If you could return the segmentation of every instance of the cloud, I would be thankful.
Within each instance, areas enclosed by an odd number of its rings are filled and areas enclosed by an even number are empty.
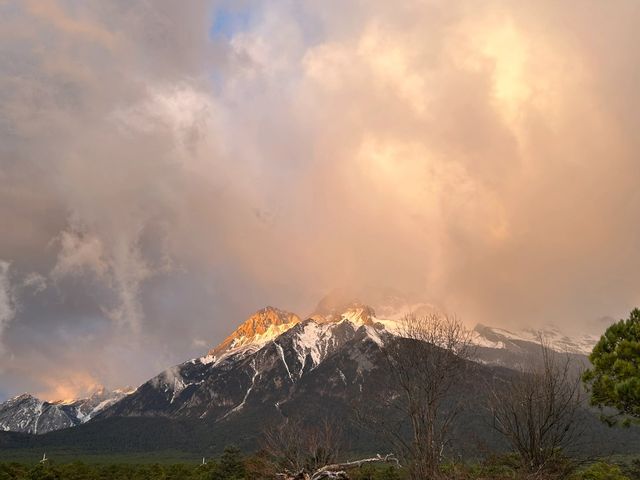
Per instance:
[[[115,40],[113,34],[106,29],[88,19],[74,18],[66,13],[64,9],[54,0],[45,0],[43,1],[30,1],[26,2],[26,6],[29,12],[36,17],[42,19],[46,25],[52,26],[58,29],[72,37],[76,37],[80,41],[87,41],[94,42],[107,47],[112,47]]]
[[[33,295],[43,292],[47,287],[47,282],[46,277],[36,272],[30,272],[29,274],[25,275],[20,285],[22,289],[29,290]]]
[[[269,303],[307,314],[324,292],[346,284],[372,297],[376,286],[389,286],[459,315],[466,321],[509,326],[554,323],[567,330],[599,329],[596,319],[622,316],[639,301],[636,270],[639,208],[637,160],[640,100],[634,80],[640,72],[636,49],[638,12],[632,1],[617,4],[483,1],[443,2],[272,2],[107,3],[55,1],[0,4],[0,221],[9,226],[0,239],[0,257],[6,260],[2,322],[5,347],[0,384],[57,395],[53,384],[73,374],[86,380],[68,385],[135,384],[172,364],[204,352],[201,346],[219,341],[252,311]],[[41,367],[40,350],[58,370]]]
[[[69,231],[65,230],[60,233],[60,247],[56,263],[50,275],[55,279],[70,275],[78,275],[82,273],[86,270],[92,272],[98,276],[103,276],[106,272],[108,267],[104,257],[104,248],[99,238],[94,235],[88,234],[84,235],[76,231]]]
[[[16,311],[13,289],[10,280],[10,264],[4,260],[0,260],[0,340],[2,340],[2,333],[8,326],[10,321],[14,318]]]
[[[60,246],[56,263],[50,274],[53,280],[59,282],[67,277],[81,277],[90,272],[96,280],[104,282],[113,292],[116,297],[114,306],[103,305],[103,312],[120,326],[127,326],[138,333],[143,312],[138,297],[142,282],[154,274],[143,256],[138,245],[139,237],[135,236],[132,240],[124,232],[110,244],[108,250],[96,234],[88,232],[84,233],[75,226],[70,229],[62,231],[59,238]]]

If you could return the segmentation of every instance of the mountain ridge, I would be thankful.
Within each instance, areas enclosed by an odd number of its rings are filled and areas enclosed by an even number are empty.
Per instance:
[[[399,298],[375,308],[359,301],[340,298],[320,302],[314,311],[304,320],[294,313],[269,306],[257,311],[246,319],[222,342],[202,356],[166,369],[142,384],[134,391],[112,397],[76,400],[68,402],[45,402],[31,396],[16,402],[14,398],[0,405],[0,430],[7,430],[38,433],[75,426],[93,419],[120,416],[167,416],[171,418],[211,418],[223,420],[241,412],[260,395],[264,395],[264,402],[273,397],[272,404],[277,410],[293,396],[301,379],[316,369],[331,356],[339,352],[351,341],[366,342],[379,349],[387,339],[400,336],[399,320],[406,314],[423,314],[436,312],[432,305],[416,302],[411,304]],[[475,361],[480,364],[517,368],[526,364],[529,356],[538,352],[537,333],[531,330],[516,333],[503,329],[478,324],[471,332],[471,341],[477,348]],[[585,339],[575,342],[554,328],[549,346],[559,351],[569,351],[581,362],[586,362],[589,345]],[[349,378],[341,370],[335,380],[343,383],[360,381],[365,371],[363,365],[372,368],[369,361],[359,357],[353,371],[354,378]],[[384,313],[378,318],[376,308]]]
[[[69,400],[44,401],[31,394],[25,393],[15,396],[0,404],[0,430],[27,433],[41,434],[60,429],[72,427],[89,421],[100,411],[135,391],[129,388],[110,390],[100,387],[88,397]]]

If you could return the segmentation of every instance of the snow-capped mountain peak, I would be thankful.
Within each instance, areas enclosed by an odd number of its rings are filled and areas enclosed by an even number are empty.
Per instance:
[[[354,301],[329,309],[318,309],[309,317],[317,323],[335,323],[343,321],[347,321],[351,323],[355,326],[372,325],[376,322],[376,315],[373,308],[360,302]]]
[[[303,322],[296,314],[273,307],[266,307],[253,314],[219,345],[208,352],[207,356],[200,359],[202,363],[217,363],[232,356],[251,354],[299,324],[299,348],[311,356],[314,362],[322,357],[321,347],[335,330],[332,325],[348,322],[355,330],[365,325],[367,335],[377,343],[383,342],[384,334],[401,335],[401,319],[408,314],[422,315],[434,313],[438,310],[432,304],[407,302],[400,299],[393,302],[385,302],[380,305],[380,315],[376,314],[377,309],[358,301],[342,296],[326,296],[318,305],[313,313]],[[518,332],[479,324],[472,330],[472,342],[479,347],[503,350],[522,351],[524,341],[529,345],[539,343],[541,335],[551,348],[557,351],[584,355],[588,355],[597,341],[596,337],[585,335],[578,338],[571,338],[554,327],[547,327],[539,330],[533,329],[525,329]]]
[[[222,343],[210,350],[203,360],[209,363],[216,362],[239,350],[248,348],[255,349],[276,338],[300,322],[300,318],[296,314],[273,307],[269,306],[256,312],[247,319],[230,335]]]
[[[565,334],[555,327],[546,327],[539,329],[528,328],[516,332],[494,327],[489,327],[481,324],[477,324],[472,333],[472,340],[477,346],[498,349],[503,349],[518,350],[522,348],[520,342],[534,343],[539,344],[542,340],[552,349],[559,352],[584,355],[589,355],[599,338],[591,335],[583,335],[577,338],[572,338]]]
[[[29,394],[22,394],[8,400],[0,405],[0,430],[14,431],[37,434],[74,426],[88,421],[101,411],[133,392],[131,388],[111,391],[104,388],[99,388],[90,396],[86,398],[48,402]]]
[[[169,368],[140,386],[132,394],[131,389],[109,392],[101,388],[88,398],[70,401],[45,402],[25,393],[0,405],[0,429],[39,433],[77,425],[97,417],[164,415],[229,420],[246,409],[269,404],[278,412],[292,401],[296,393],[354,386],[360,393],[366,386],[366,378],[375,375],[382,347],[393,338],[405,336],[402,319],[407,315],[423,316],[438,313],[437,307],[427,303],[413,302],[398,296],[386,296],[372,306],[342,295],[334,295],[323,299],[313,313],[304,320],[296,314],[272,307],[263,308],[249,317],[227,338],[205,356]],[[478,324],[472,331],[472,340],[478,348],[474,360],[481,364],[518,368],[539,352],[537,330],[529,329],[516,332]],[[541,334],[554,350],[582,355],[590,352],[597,338],[583,336],[575,340],[552,327],[541,330]]]
[[[284,333],[301,323],[300,317],[293,313],[269,306],[255,312],[220,344],[208,352],[206,356],[199,359],[202,363],[211,364],[216,364],[233,356],[249,354],[258,350]],[[356,301],[350,301],[338,305],[320,304],[315,312],[311,314],[305,322],[305,328],[310,332],[317,330],[332,330],[327,327],[320,327],[320,325],[347,322],[353,325],[354,329],[364,326],[373,327],[377,320],[374,309],[369,306]]]
[[[134,392],[135,389],[128,387],[112,390],[107,390],[102,386],[87,398],[77,400],[69,404],[74,410],[75,416],[80,423],[84,423],[92,418],[98,413],[126,396]]]
[[[17,395],[7,400],[5,403],[9,403],[9,402],[13,403],[17,403],[23,401],[32,399],[36,399],[37,400],[34,396],[28,393],[24,393]]]

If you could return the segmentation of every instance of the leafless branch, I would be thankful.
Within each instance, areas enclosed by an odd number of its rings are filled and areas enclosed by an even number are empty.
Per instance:
[[[541,336],[540,359],[534,359],[514,378],[507,383],[501,383],[496,380],[492,386],[488,403],[493,420],[492,427],[500,433],[520,456],[525,467],[532,473],[538,473],[555,467],[554,463],[558,458],[558,454],[573,444],[581,432],[583,427],[580,415],[582,402],[580,376],[575,374],[570,357],[553,351]]]
[[[390,385],[384,392],[399,392],[399,397],[386,398],[387,406],[395,408],[399,414],[376,420],[377,426],[401,455],[412,479],[436,478],[439,472],[438,466],[442,462],[445,448],[449,440],[451,424],[460,411],[461,405],[452,395],[452,390],[460,381],[474,353],[474,348],[471,342],[471,334],[457,318],[442,314],[431,314],[424,316],[407,315],[400,323],[397,337],[386,342],[383,350],[390,373]],[[411,433],[407,436],[407,422]],[[394,422],[395,417],[401,421]]]
[[[392,454],[388,454],[384,456],[379,454],[374,457],[362,459],[354,461],[333,464],[324,466],[312,472],[302,470],[292,474],[288,472],[278,474],[278,478],[285,480],[327,480],[336,479],[345,480],[349,478],[346,471],[357,468],[367,464],[380,463],[394,463],[398,466],[400,466],[398,459]]]
[[[288,418],[283,422],[273,425],[264,431],[261,442],[262,449],[271,459],[277,469],[290,472],[313,471],[323,466],[334,463],[339,455],[343,440],[342,428],[335,422],[325,419],[316,424],[308,424],[297,418]]]

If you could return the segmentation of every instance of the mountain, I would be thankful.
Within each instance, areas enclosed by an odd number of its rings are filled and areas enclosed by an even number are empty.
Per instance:
[[[247,318],[232,334],[202,357],[171,367],[143,384],[134,392],[99,390],[88,398],[64,402],[47,402],[25,394],[0,404],[0,430],[34,433],[44,433],[85,423],[93,418],[130,417],[206,418],[218,421],[237,415],[248,405],[262,400],[278,410],[296,397],[307,381],[315,381],[316,371],[326,360],[347,348],[358,349],[368,342],[378,347],[389,337],[398,336],[400,319],[408,313],[418,315],[436,312],[436,308],[427,303],[410,302],[398,294],[381,296],[375,308],[340,293],[334,293],[321,300],[306,320],[302,321],[298,315],[273,307],[265,307]],[[586,355],[595,343],[596,338],[584,337],[574,340],[552,328],[539,332],[528,330],[517,333],[478,324],[472,332],[472,341],[477,347],[475,360],[485,365],[518,368],[526,365],[532,356],[539,353],[538,334],[542,334],[552,348],[572,354],[581,364],[586,362]],[[361,357],[363,364],[352,370],[354,377],[349,379],[340,368],[321,381],[332,383],[336,373],[338,384],[364,382],[366,368],[374,369]]]
[[[217,454],[225,445],[233,443],[246,450],[257,448],[261,430],[288,417],[301,417],[308,421],[331,417],[340,422],[349,438],[351,449],[369,453],[382,447],[379,439],[355,420],[356,412],[386,417],[394,413],[383,410],[381,397],[394,398],[383,348],[389,342],[397,342],[401,349],[410,342],[399,334],[398,322],[406,312],[431,313],[438,310],[426,303],[409,303],[399,297],[385,298],[373,307],[356,300],[335,297],[321,302],[305,320],[292,313],[269,306],[250,316],[226,339],[203,356],[169,368],[141,385],[133,392],[99,409],[87,407],[91,413],[82,418],[91,419],[82,424],[77,413],[65,426],[78,426],[27,438],[0,435],[0,441],[12,448],[52,449],[97,454],[108,452],[156,452],[163,449],[184,451],[196,456]],[[501,440],[490,427],[486,412],[480,407],[487,384],[497,377],[507,383],[539,348],[534,331],[515,332],[479,325],[472,332],[477,351],[475,362],[468,362],[467,374],[456,387],[455,398],[469,405],[453,427],[459,440],[454,447],[459,451],[474,454],[484,447],[501,448]],[[640,435],[630,431],[608,430],[590,413],[585,436],[589,448],[603,452],[614,446],[624,449],[640,440]],[[40,419],[45,408],[64,413],[70,405],[35,400],[19,408],[10,429],[43,433],[46,422]],[[562,351],[573,350],[572,357],[583,362],[588,348],[586,339],[573,340],[552,330],[552,347]],[[28,417],[35,417],[38,428],[28,428]]]
[[[514,332],[503,329],[477,324],[472,332],[472,341],[475,345],[475,360],[486,365],[499,366],[517,370],[526,369],[532,362],[540,358],[541,350],[541,340],[551,349],[570,358],[572,362],[572,367],[576,373],[589,365],[588,356],[598,340],[596,337],[584,335],[574,339],[560,332],[557,328],[549,327],[537,330],[529,329]]]
[[[109,391],[101,387],[87,398],[62,401],[49,402],[41,400],[29,394],[23,394],[8,400],[0,405],[0,430],[26,433],[41,434],[78,425],[92,419],[97,413],[131,393],[131,389]]]
[[[73,420],[58,404],[46,402],[39,399],[28,394],[25,394],[12,398],[0,405],[0,430],[30,433],[44,433],[58,429],[70,427],[75,424]]]
[[[343,312],[327,314],[318,313],[301,322],[294,314],[270,308],[259,311],[242,324],[230,337],[204,357],[192,360],[166,370],[139,387],[133,394],[101,412],[99,418],[123,416],[161,416],[175,418],[204,418],[220,421],[239,414],[247,407],[258,405],[278,413],[283,405],[295,398],[301,385],[328,359],[347,348],[352,349],[368,344],[379,346],[384,329],[383,325],[373,326],[373,312],[356,303]],[[356,382],[366,369],[372,369],[373,365],[360,358],[350,381]],[[259,320],[266,318],[278,319],[274,329],[265,328]],[[347,381],[344,372],[335,373],[340,383]],[[253,326],[257,324],[259,328],[255,334]],[[331,378],[324,378],[324,382],[330,382]]]
[[[61,406],[71,413],[71,415],[77,419],[79,423],[85,423],[90,420],[100,412],[134,392],[135,388],[127,387],[119,389],[109,390],[101,387],[88,397],[67,402],[62,403]]]
[[[571,354],[588,356],[599,339],[598,337],[585,334],[577,338],[572,338],[563,333],[558,329],[554,327],[549,327],[538,329],[525,329],[515,333],[504,329],[496,328],[478,324],[474,329],[473,334],[475,343],[482,347],[520,351],[532,344],[540,345],[540,338],[551,348],[559,352],[565,352]]]
[[[246,320],[230,335],[219,345],[208,352],[207,356],[210,362],[214,362],[219,360],[228,352],[236,351],[240,349],[256,349],[277,337],[300,322],[300,318],[295,314],[288,312],[269,306],[258,311]]]
[[[390,307],[385,311],[391,319],[378,318],[373,308],[358,301],[330,300],[324,299],[304,322],[295,314],[271,307],[264,308],[251,316],[218,346],[209,351],[207,355],[170,368],[143,384],[133,393],[100,413],[97,418],[141,416],[159,416],[171,418],[205,418],[220,422],[240,413],[251,405],[280,412],[284,405],[294,402],[308,384],[318,381],[325,390],[331,385],[339,390],[354,383],[363,389],[368,373],[380,366],[360,352],[379,350],[385,341],[398,336],[400,314]],[[516,367],[526,364],[532,355],[540,354],[535,332],[528,331],[517,334],[504,330],[478,325],[474,330],[472,340],[477,347],[476,360],[485,365]],[[575,343],[555,330],[550,345],[560,351],[569,351],[582,362],[588,347],[583,340]],[[349,355],[353,360],[346,369],[350,376],[340,367],[326,372],[325,363],[333,361],[337,355]],[[420,312],[433,308],[423,304],[413,304]],[[320,370],[325,375],[317,380]]]

